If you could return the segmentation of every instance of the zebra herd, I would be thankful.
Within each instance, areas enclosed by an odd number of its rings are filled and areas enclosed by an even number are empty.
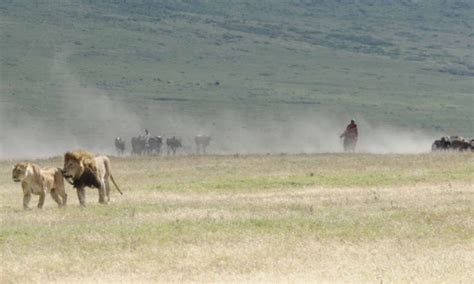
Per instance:
[[[181,138],[174,137],[164,139],[162,136],[142,136],[132,137],[130,142],[131,148],[131,155],[161,155],[163,152],[164,143],[165,141],[167,155],[175,155],[179,148],[184,147]],[[197,154],[205,154],[211,140],[210,136],[201,135],[197,135],[194,139]],[[126,147],[126,143],[124,139],[120,137],[116,137],[114,143],[117,153],[120,156],[125,154]]]

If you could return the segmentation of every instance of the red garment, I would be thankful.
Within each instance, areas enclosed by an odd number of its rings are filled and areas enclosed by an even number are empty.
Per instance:
[[[346,132],[345,130],[344,136],[348,138],[355,138],[355,140],[358,136],[358,133],[357,124],[353,123],[350,123],[346,128]]]

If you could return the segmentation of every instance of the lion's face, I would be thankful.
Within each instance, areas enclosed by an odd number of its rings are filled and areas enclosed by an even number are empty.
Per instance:
[[[63,170],[63,174],[65,178],[77,178],[81,176],[83,174],[84,170],[84,165],[79,161],[70,159],[65,161]]]
[[[28,169],[28,164],[24,163],[19,163],[15,165],[12,170],[12,178],[14,182],[20,182],[26,177],[27,167]]]

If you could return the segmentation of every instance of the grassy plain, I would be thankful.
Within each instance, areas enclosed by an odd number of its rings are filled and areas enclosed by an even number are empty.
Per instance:
[[[19,185],[12,182],[9,173],[13,161],[0,161],[0,215],[1,283],[38,282],[87,282],[252,281],[305,282],[310,281],[379,282],[472,282],[474,229],[474,158],[472,154],[443,153],[418,155],[369,155],[365,154],[190,156],[162,157],[112,158],[113,171],[124,192],[123,197],[113,190],[110,205],[98,206],[96,190],[87,190],[88,208],[80,209],[73,189],[68,184],[69,204],[65,209],[57,209],[49,196],[43,210],[34,209],[26,212],[21,209],[21,195]],[[35,161],[43,166],[61,166],[61,158]]]

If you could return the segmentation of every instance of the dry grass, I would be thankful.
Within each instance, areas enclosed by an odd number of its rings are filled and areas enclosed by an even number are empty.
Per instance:
[[[1,283],[20,282],[194,282],[222,281],[253,282],[306,282],[310,281],[337,282],[473,282],[474,258],[473,242],[474,230],[474,215],[472,211],[474,196],[474,156],[470,154],[442,154],[438,155],[276,155],[254,156],[194,156],[167,158],[137,158],[113,159],[113,170],[126,195],[121,196],[114,192],[111,205],[98,206],[96,190],[88,190],[88,208],[80,210],[74,191],[68,187],[70,205],[64,209],[56,209],[51,198],[47,197],[45,210],[21,211],[21,196],[19,186],[11,181],[9,171],[12,161],[0,162],[0,169],[4,174],[0,176],[1,252]],[[61,159],[36,161],[42,165],[61,165]]]

